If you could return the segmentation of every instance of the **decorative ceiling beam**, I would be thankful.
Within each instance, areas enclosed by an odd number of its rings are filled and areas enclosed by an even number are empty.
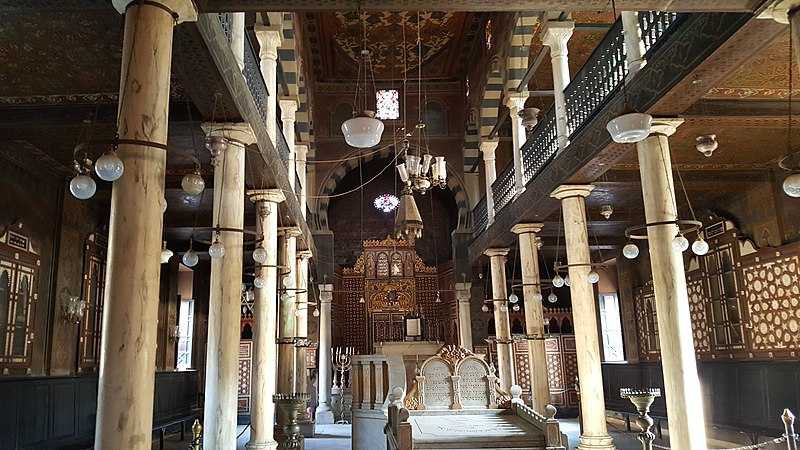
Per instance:
[[[451,11],[502,11],[507,12],[541,10],[547,11],[562,10],[566,3],[562,0],[377,0],[366,2],[359,0],[297,0],[290,2],[282,0],[198,0],[198,6],[204,12],[257,11],[324,11],[361,9],[375,11],[403,10],[412,11],[420,10]],[[752,12],[762,1],[755,0],[617,0],[616,4],[617,10],[636,11],[645,11],[658,10],[688,12]],[[571,11],[601,11],[609,9],[608,0],[572,0],[568,5]],[[16,0],[0,0],[0,4],[18,3]],[[44,0],[29,3],[52,3]]]

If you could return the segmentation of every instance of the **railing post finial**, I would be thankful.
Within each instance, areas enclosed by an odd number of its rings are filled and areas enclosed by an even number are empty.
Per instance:
[[[787,445],[787,450],[797,450],[797,437],[794,431],[794,423],[795,417],[793,413],[787,408],[786,410],[785,408],[781,417],[785,430],[785,434]]]

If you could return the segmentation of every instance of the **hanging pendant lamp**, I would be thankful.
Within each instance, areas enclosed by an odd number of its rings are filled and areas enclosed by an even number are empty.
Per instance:
[[[421,216],[411,190],[409,188],[405,188],[402,193],[397,211],[395,222],[395,234],[397,238],[404,238],[407,240],[412,241],[422,236],[423,224]]]
[[[376,119],[374,111],[366,110],[343,123],[341,128],[347,144],[353,147],[360,148],[368,148],[373,147],[380,142],[384,129],[384,125],[380,120]]]

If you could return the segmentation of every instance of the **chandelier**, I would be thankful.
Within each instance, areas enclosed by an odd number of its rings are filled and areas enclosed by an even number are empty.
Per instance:
[[[371,59],[371,52],[367,49],[366,24],[366,16],[363,12],[361,16],[363,33],[363,48],[361,52],[361,57],[358,62],[358,73],[355,92],[353,117],[345,121],[341,127],[346,143],[354,148],[369,148],[379,144],[385,126],[379,119],[375,118],[375,112],[367,107],[368,98],[367,91],[368,80],[372,80],[373,93],[375,92],[374,77],[374,71]],[[360,100],[360,94],[363,85],[363,96]]]
[[[416,239],[421,238],[423,227],[423,222],[418,208],[415,202],[412,189],[407,185],[403,190],[400,199],[395,220],[395,237],[399,239],[405,239],[412,242]]]

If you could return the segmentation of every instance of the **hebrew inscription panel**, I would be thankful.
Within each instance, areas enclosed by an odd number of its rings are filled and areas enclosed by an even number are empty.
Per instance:
[[[423,373],[425,377],[424,390],[424,401],[426,409],[449,409],[452,403],[453,396],[452,385],[450,379],[450,370],[445,362],[438,360],[431,360],[425,366]]]
[[[463,408],[487,408],[489,405],[487,371],[485,367],[480,361],[473,359],[466,359],[459,368],[461,401]]]

